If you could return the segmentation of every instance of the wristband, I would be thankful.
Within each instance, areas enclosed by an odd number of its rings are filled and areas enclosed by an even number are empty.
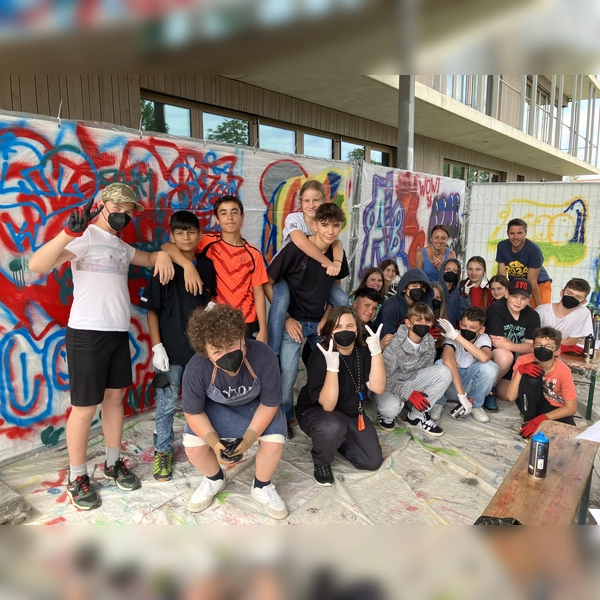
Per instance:
[[[79,233],[74,232],[67,227],[69,226],[65,226],[65,227],[63,230],[67,235],[74,238],[81,237],[83,234],[85,230]]]
[[[339,262],[341,265],[342,261],[341,260],[335,259],[331,262]]]

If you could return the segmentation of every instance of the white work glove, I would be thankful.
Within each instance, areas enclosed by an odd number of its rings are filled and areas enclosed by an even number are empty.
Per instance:
[[[366,343],[369,349],[372,357],[382,353],[380,335],[384,323],[381,323],[375,334],[368,325],[365,325],[365,328],[369,335],[366,340]]]
[[[459,333],[451,324],[448,320],[442,318],[438,319],[438,323],[442,329],[444,337],[450,340],[454,340],[458,337]]]
[[[165,372],[169,370],[169,359],[166,351],[162,343],[160,343],[152,347],[153,356],[152,361],[153,365],[157,370]]]
[[[329,349],[325,351],[320,343],[317,344],[317,346],[324,356],[326,361],[326,367],[327,371],[335,372],[339,372],[339,354],[337,351],[333,351],[333,339],[331,339],[329,345]]]
[[[465,295],[469,295],[470,291],[476,285],[469,280],[468,279],[464,286],[463,290],[463,294]]]
[[[472,407],[472,403],[468,398],[466,394],[458,394],[458,399],[460,403],[465,409],[465,415],[469,415],[472,411],[473,405]]]

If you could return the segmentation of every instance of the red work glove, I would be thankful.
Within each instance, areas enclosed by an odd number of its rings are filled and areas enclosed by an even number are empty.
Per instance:
[[[408,398],[408,402],[409,402],[419,411],[424,411],[430,408],[430,404],[427,398],[427,394],[416,390],[414,390]]]
[[[544,421],[549,419],[544,413],[532,419],[524,424],[520,431],[520,435],[525,438],[529,438],[536,432],[540,425]]]
[[[534,378],[540,377],[543,373],[542,369],[537,363],[530,363],[520,364],[517,369],[521,375],[527,375]]]
[[[564,353],[566,352],[580,355],[584,353],[584,349],[582,347],[575,345],[561,345],[560,349]]]
[[[435,326],[431,328],[429,332],[436,341],[438,340],[441,334],[441,330],[440,326],[436,324]]]

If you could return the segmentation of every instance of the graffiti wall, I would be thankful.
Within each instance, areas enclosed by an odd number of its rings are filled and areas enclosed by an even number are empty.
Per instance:
[[[471,193],[471,210],[468,223],[467,256],[478,254],[484,257],[488,263],[488,276],[496,271],[495,256],[497,243],[506,237],[507,224],[511,219],[520,218],[528,223],[528,238],[539,245],[544,255],[544,265],[553,281],[553,302],[558,300],[560,290],[571,277],[580,277],[588,280],[594,291],[591,300],[596,307],[600,309],[599,234],[600,221],[597,208],[600,197],[600,183],[562,183],[474,184]]]
[[[450,246],[460,256],[460,250],[465,193],[465,181],[406,171],[363,163],[360,178],[360,188],[357,192],[360,200],[360,209],[355,211],[360,223],[357,235],[357,253],[356,277],[358,281],[366,269],[379,264],[386,258],[393,258],[400,267],[401,274],[414,265],[416,253],[428,243],[428,233],[435,224],[443,224],[448,227],[451,237]]]
[[[72,296],[72,278],[69,264],[41,276],[28,270],[28,259],[34,251],[61,231],[72,209],[84,205],[90,197],[98,197],[107,184],[118,180],[132,185],[146,208],[123,233],[123,239],[140,249],[154,251],[168,239],[168,222],[171,212],[187,208],[197,214],[204,230],[216,230],[211,208],[215,198],[225,194],[238,195],[244,203],[246,215],[242,232],[248,241],[260,248],[268,262],[281,244],[282,224],[288,213],[299,209],[298,191],[306,178],[316,178],[323,182],[331,199],[348,212],[353,189],[353,168],[346,163],[292,158],[277,154],[165,136],[153,137],[122,129],[107,129],[64,120],[60,129],[55,120],[0,115],[0,461],[62,440],[69,409],[69,388],[64,337]],[[145,312],[136,307],[149,272],[132,266],[129,279],[132,310],[130,337],[135,384],[125,392],[126,414],[132,414],[154,405],[149,385],[153,372]],[[347,228],[342,237],[347,248],[348,240]]]

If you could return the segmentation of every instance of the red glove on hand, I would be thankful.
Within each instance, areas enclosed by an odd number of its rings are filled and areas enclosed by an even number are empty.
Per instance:
[[[439,338],[441,334],[441,329],[438,324],[436,326],[431,328],[429,332],[432,337],[437,341]]]
[[[408,402],[409,402],[419,411],[424,411],[430,408],[430,404],[427,398],[427,394],[416,390],[414,390],[408,398]]]
[[[534,378],[540,377],[543,373],[542,368],[538,364],[534,363],[526,363],[519,365],[517,371],[522,375],[526,375],[530,376]]]
[[[575,345],[561,345],[560,349],[564,353],[566,352],[580,355],[584,353],[584,349],[582,347]]]
[[[524,424],[520,431],[520,435],[525,438],[529,438],[536,432],[540,425],[543,421],[548,420],[548,417],[544,414],[536,417],[532,419]]]

